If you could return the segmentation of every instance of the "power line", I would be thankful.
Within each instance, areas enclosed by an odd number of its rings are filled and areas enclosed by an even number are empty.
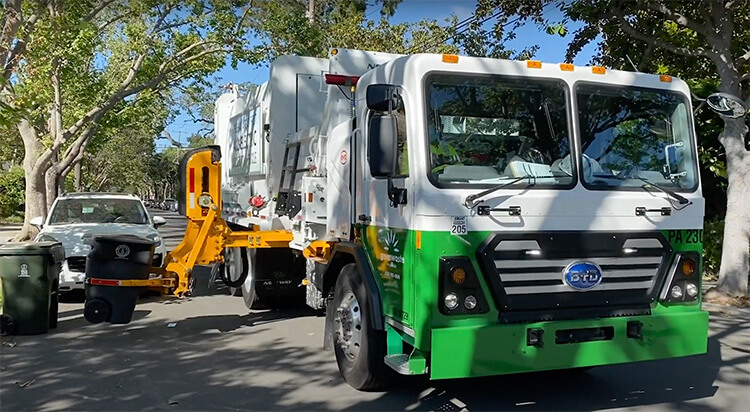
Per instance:
[[[499,16],[504,11],[500,10],[489,16],[484,18],[480,21],[477,21],[476,10],[471,16],[456,24],[454,28],[457,32],[451,36],[440,41],[432,43],[426,42],[419,46],[421,48],[430,47],[428,48],[436,47],[465,33],[471,28],[469,24],[473,20],[480,25],[491,19]],[[514,19],[505,23],[500,27],[504,28],[520,20],[523,17],[519,15]],[[543,15],[546,7],[553,3],[544,4],[540,10]],[[417,48],[417,45],[410,48],[413,49]]]

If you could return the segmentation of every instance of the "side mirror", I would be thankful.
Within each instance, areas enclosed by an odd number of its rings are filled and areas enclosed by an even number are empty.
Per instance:
[[[39,229],[41,229],[44,223],[44,219],[46,219],[42,216],[37,216],[39,217],[32,218],[29,222],[31,225]]]
[[[160,216],[156,216],[152,217],[153,226],[156,228],[157,228],[167,223],[166,219]]]
[[[371,117],[369,124],[369,132],[368,159],[371,173],[373,177],[386,177],[395,175],[397,170],[397,129],[396,120],[394,116],[388,114],[384,115],[375,115]]]
[[[394,92],[394,87],[390,85],[378,84],[368,86],[366,93],[366,100],[367,106],[370,110],[382,112],[388,112],[397,108],[399,103],[399,100],[397,96]]]
[[[664,176],[670,179],[672,178],[686,175],[685,171],[679,172],[679,166],[682,162],[684,157],[684,142],[679,142],[664,146],[665,159],[664,170]]]

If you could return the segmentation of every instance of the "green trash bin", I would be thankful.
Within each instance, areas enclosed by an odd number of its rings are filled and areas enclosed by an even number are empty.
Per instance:
[[[23,242],[21,243],[10,243],[0,246],[0,279],[2,283],[3,305],[0,317],[0,332],[7,334],[29,335],[46,333],[49,329],[57,327],[59,275],[64,256],[64,249],[59,242]]]

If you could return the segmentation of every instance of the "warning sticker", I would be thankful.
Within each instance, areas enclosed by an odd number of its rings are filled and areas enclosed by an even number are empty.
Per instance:
[[[454,216],[452,219],[451,234],[456,235],[463,235],[467,233],[467,223],[466,216]]]

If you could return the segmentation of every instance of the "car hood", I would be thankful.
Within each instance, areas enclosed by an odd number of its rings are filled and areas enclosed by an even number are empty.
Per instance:
[[[95,224],[78,224],[54,226],[45,226],[39,235],[43,235],[52,236],[63,245],[66,257],[87,255],[91,249],[90,245],[84,241],[84,236],[87,238],[99,235],[113,235],[128,234],[146,238],[151,238],[158,236],[158,232],[150,225],[140,224],[106,223],[99,223]]]

